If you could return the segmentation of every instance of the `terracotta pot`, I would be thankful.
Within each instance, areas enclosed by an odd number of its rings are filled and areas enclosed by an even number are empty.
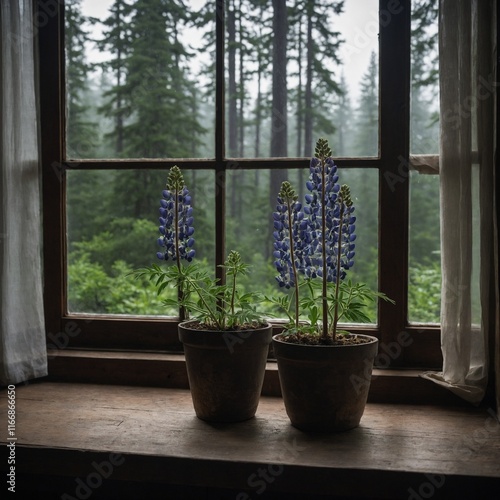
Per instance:
[[[191,328],[192,322],[184,322],[179,325],[179,339],[183,344],[191,393],[194,407],[197,417],[203,420],[215,422],[233,422],[247,420],[255,415],[261,393],[269,347],[272,337],[272,327],[268,324],[262,328],[236,332],[210,331]]]
[[[281,340],[279,334],[273,338],[273,346],[277,361],[282,393],[286,410],[293,426],[304,431],[333,432],[348,430],[358,426],[364,411],[369,389],[374,359],[377,353],[378,339],[364,334],[358,336],[369,339],[368,343],[338,346],[311,346],[287,343]]]

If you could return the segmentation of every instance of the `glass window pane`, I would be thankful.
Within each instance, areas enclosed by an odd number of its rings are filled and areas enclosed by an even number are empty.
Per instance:
[[[276,200],[282,180],[289,180],[299,195],[299,199],[303,200],[309,173],[309,169],[293,170],[257,170],[233,169],[228,172],[227,185],[226,222],[226,253],[231,250],[239,251],[245,263],[251,265],[251,274],[240,281],[244,290],[264,293],[269,296],[278,296],[283,293],[276,280],[277,271],[273,264],[273,229],[272,214],[276,209]],[[378,172],[374,169],[339,169],[340,184],[349,184],[355,207],[356,223],[356,252],[355,263],[348,275],[353,281],[366,283],[375,291],[378,287]],[[264,301],[261,305],[262,312],[284,317],[270,302]],[[376,304],[370,304],[367,311],[373,323],[377,323]]]
[[[410,322],[419,323],[440,323],[441,284],[440,251],[440,212],[438,162],[436,158],[419,156],[417,170],[410,172],[409,280],[408,317]],[[438,36],[438,0],[414,0],[412,4],[412,52],[411,69],[412,73],[410,131],[410,146],[412,155],[439,155]]]
[[[412,4],[411,69],[411,104],[410,127],[410,150],[412,154],[439,154],[439,90],[438,73],[439,69],[438,60],[438,0],[413,0]]]
[[[409,264],[409,306],[408,317],[410,322],[419,323],[440,323],[441,295],[440,226],[439,185],[439,176],[422,174],[412,171],[410,175],[410,225],[409,229],[410,239]]]
[[[66,75],[67,157],[75,159],[104,158],[202,158],[214,156],[213,135],[215,112],[213,89],[214,82],[215,12],[212,4],[204,6],[204,2],[192,0],[139,0],[132,2],[121,0],[67,0],[65,12]]]
[[[158,243],[158,211],[168,172],[145,170],[67,171],[68,310],[73,313],[82,313],[178,316],[176,308],[166,308],[161,302],[168,296],[175,299],[177,293],[171,289],[158,298],[154,286],[146,280],[137,280],[126,275],[137,268],[154,264],[169,265],[157,259]],[[197,261],[213,271],[215,262],[214,241],[214,173],[203,170],[183,171],[185,181],[192,195],[192,202],[194,211]]]
[[[363,0],[296,2],[292,5],[284,0],[257,4],[242,0],[229,0],[226,29],[226,152],[228,157],[311,157],[317,137],[328,136],[336,156],[378,156],[378,0]]]

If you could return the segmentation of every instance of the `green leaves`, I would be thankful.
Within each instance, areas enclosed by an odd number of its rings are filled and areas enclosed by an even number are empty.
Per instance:
[[[375,323],[375,318],[370,316],[366,313],[368,304],[380,299],[391,303],[395,302],[383,293],[373,291],[365,283],[353,283],[350,279],[340,283],[338,297],[336,301],[335,283],[329,283],[327,297],[329,318],[333,319],[335,306],[338,299],[338,321],[345,323]],[[322,307],[322,283],[314,279],[308,279],[301,283],[301,289],[300,310],[304,312],[303,320],[307,319],[307,323],[302,323],[297,330],[294,314],[290,312],[294,299],[294,294],[282,296],[265,298],[278,307],[279,311],[285,313],[289,322],[286,328],[286,334],[298,333],[296,332],[317,334],[321,333]],[[344,330],[337,329],[336,334],[347,334]]]
[[[217,280],[212,278],[206,270],[201,267],[199,263],[195,263],[179,267],[174,265],[163,268],[156,264],[138,269],[130,274],[137,279],[146,278],[153,282],[159,296],[163,293],[167,287],[177,289],[181,291],[177,299],[169,298],[164,301],[164,306],[175,306],[183,308],[189,316],[203,324],[208,328],[220,330],[232,330],[249,323],[261,322],[261,316],[255,308],[261,299],[261,295],[253,292],[241,293],[237,287],[237,277],[247,274],[249,266],[243,263],[238,252],[231,251],[222,267],[226,270],[226,276],[232,278],[229,284],[219,284]]]
[[[388,302],[395,303],[392,299],[388,298],[384,293],[373,291],[365,283],[354,283],[350,280],[339,283],[339,290],[338,299],[335,298],[335,283],[329,283],[328,290],[329,316],[332,316],[335,305],[338,301],[338,321],[357,323],[368,323],[374,321],[366,313],[366,307],[369,302],[373,302],[377,299],[381,299]]]

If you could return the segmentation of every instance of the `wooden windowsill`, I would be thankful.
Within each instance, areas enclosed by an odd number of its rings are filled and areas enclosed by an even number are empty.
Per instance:
[[[189,385],[183,354],[111,351],[79,350],[63,349],[65,350],[48,350],[49,374],[47,381],[89,383],[98,383],[188,389]],[[378,403],[431,404],[463,406],[467,404],[452,393],[432,382],[421,377],[422,370],[407,370],[395,369],[379,370],[373,372],[368,401]],[[266,396],[281,396],[279,380],[276,362],[271,360],[267,364],[262,394]]]
[[[184,498],[215,499],[284,498],[289,499],[342,498],[394,499],[442,498],[498,498],[500,491],[500,426],[491,409],[408,405],[368,404],[358,429],[334,435],[306,434],[290,426],[281,398],[262,397],[256,417],[248,421],[234,424],[210,424],[195,418],[189,390],[130,386],[39,382],[16,387],[15,466],[17,492],[36,493],[43,498],[121,498]],[[4,390],[0,401],[0,415],[7,415],[7,396]],[[0,467],[4,473],[8,467],[5,458]]]

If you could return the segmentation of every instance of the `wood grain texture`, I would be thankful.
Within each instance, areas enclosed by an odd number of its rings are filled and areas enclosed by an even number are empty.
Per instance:
[[[30,384],[16,388],[16,437],[18,486],[27,488],[53,476],[47,487],[62,487],[74,497],[75,480],[96,472],[94,466],[110,459],[111,454],[120,454],[123,459],[92,497],[112,498],[110,491],[119,491],[122,499],[134,485],[166,491],[170,488],[182,488],[172,498],[227,498],[267,498],[273,492],[273,498],[300,498],[327,495],[331,498],[409,498],[412,490],[426,494],[433,488],[433,498],[498,498],[500,493],[500,424],[487,409],[423,406],[368,404],[359,428],[331,436],[306,434],[291,427],[280,398],[262,397],[255,419],[236,424],[208,424],[195,417],[189,391],[180,389],[53,383]],[[6,430],[6,391],[2,391],[0,403],[1,427]],[[182,495],[191,488],[199,488],[190,496]],[[219,491],[211,497],[206,488]],[[5,461],[1,465],[3,471],[7,467]],[[432,486],[431,479],[440,487]]]
[[[48,380],[53,382],[100,383],[105,380],[109,384],[188,389],[189,387],[184,355],[182,354],[124,352],[60,349],[48,350],[49,374]],[[422,370],[398,370],[388,369],[384,370],[374,369],[371,382],[368,402],[379,403],[436,404],[461,405],[465,404],[461,399],[442,387],[420,377]],[[281,397],[281,392],[276,361],[269,360],[267,364],[262,395]]]

